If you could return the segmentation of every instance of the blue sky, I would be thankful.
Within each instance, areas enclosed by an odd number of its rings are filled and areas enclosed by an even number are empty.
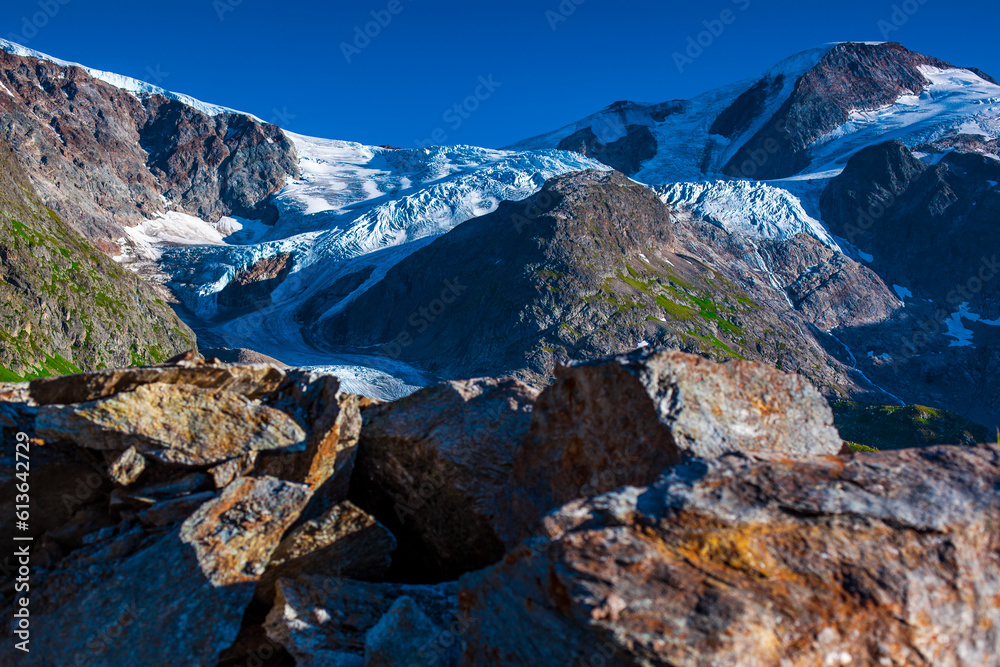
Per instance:
[[[1000,23],[1000,3],[931,0],[851,1],[812,3],[787,0],[717,0],[697,3],[645,0],[478,0],[471,2],[416,0],[353,0],[277,2],[273,0],[5,0],[0,35],[55,56],[142,79],[208,101],[247,111],[303,134],[406,147],[437,137],[441,143],[498,147],[559,127],[621,99],[655,102],[689,97],[714,87],[756,75],[788,55],[828,41],[888,39],[961,66],[976,66],[1000,78],[1000,56],[994,32]],[[678,59],[702,32],[702,48]],[[454,106],[474,98],[459,114]]]

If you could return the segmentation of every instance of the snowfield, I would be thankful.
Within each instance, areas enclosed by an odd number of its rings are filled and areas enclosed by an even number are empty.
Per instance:
[[[959,69],[944,70],[922,65],[919,70],[932,83],[919,95],[903,95],[893,104],[878,110],[853,112],[849,121],[814,143],[812,163],[807,172],[841,170],[851,156],[866,147],[887,141],[897,139],[912,148],[922,143],[931,142],[955,134],[981,135],[989,139],[1000,138],[1000,87],[985,80],[969,70]]]

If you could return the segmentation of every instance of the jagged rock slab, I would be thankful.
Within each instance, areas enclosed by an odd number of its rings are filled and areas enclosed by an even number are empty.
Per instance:
[[[276,603],[265,623],[268,637],[282,645],[295,659],[298,667],[325,667],[329,665],[359,666],[363,664],[368,633],[377,626],[399,598],[408,596],[420,611],[437,626],[455,635],[456,586],[452,583],[433,586],[418,586],[363,583],[350,580],[316,576],[302,576],[295,580],[279,581]],[[425,654],[411,657],[421,662],[435,657],[441,660],[437,642],[432,640]]]
[[[113,667],[120,665],[175,665],[179,661],[194,664],[214,664],[215,656],[232,644],[239,631],[245,608],[250,602],[259,577],[284,532],[294,522],[309,498],[308,487],[271,478],[240,478],[219,497],[204,504],[181,527],[144,547],[141,531],[133,534],[131,547],[118,540],[78,555],[63,567],[63,576],[48,582],[54,596],[40,590],[39,601],[48,603],[48,610],[34,621],[33,663],[48,666],[79,664]]]
[[[141,453],[167,463],[190,466],[213,465],[252,451],[279,450],[304,447],[305,432],[289,417],[280,411],[253,403],[248,399],[232,392],[205,390],[189,386],[155,384],[140,386],[133,391],[86,403],[66,406],[54,405],[40,407],[36,425],[39,436],[48,441],[70,441],[91,449],[121,451],[134,447]]]
[[[297,452],[262,452],[255,465],[255,474],[269,474],[279,478],[306,484],[315,492],[306,514],[308,518],[315,518],[342,501],[346,500],[362,423],[360,412],[362,401],[361,397],[343,392],[340,380],[333,376],[303,371],[289,373],[288,381],[278,390],[267,395],[264,399],[270,407],[280,410],[294,419],[306,433],[304,449]]]
[[[155,384],[185,385],[203,389],[223,390],[256,399],[279,388],[287,380],[285,370],[267,365],[254,365],[246,366],[203,363],[195,361],[155,367],[133,368],[99,371],[77,375],[38,379],[31,382],[29,392],[32,400],[39,405],[82,403],[136,390],[140,386]]]
[[[336,506],[320,518],[308,521],[298,526],[285,537],[276,549],[258,586],[256,598],[269,605],[273,602],[276,582],[280,579],[292,579],[304,574],[324,575],[366,580],[380,580],[391,564],[391,553],[396,547],[396,541],[392,534],[372,517],[348,501]]]
[[[753,453],[730,454],[713,460],[692,460],[668,472],[652,487],[627,489],[569,505],[546,519],[546,535],[523,543],[494,568],[462,579],[461,611],[471,626],[463,664],[552,665],[585,664],[599,655],[604,665],[668,664],[677,666],[870,665],[993,665],[1000,640],[1000,565],[994,557],[1000,545],[1000,445],[973,447],[943,447],[859,455],[849,458]]]
[[[516,381],[476,380],[437,384],[401,401],[366,409],[351,498],[378,517],[401,539],[399,558],[409,572],[421,572],[423,577],[441,580],[496,562],[505,550],[494,529],[499,500],[509,485],[514,451],[528,431],[531,408],[538,391]]]

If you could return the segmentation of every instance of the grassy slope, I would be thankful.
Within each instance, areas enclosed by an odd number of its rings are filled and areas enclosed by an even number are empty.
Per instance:
[[[99,368],[125,366],[155,362],[194,346],[194,335],[147,285],[95,248],[40,201],[8,145],[0,143],[0,381],[13,381]]]
[[[922,406],[873,406],[844,401],[839,401],[833,405],[836,424],[844,441],[880,450],[890,450],[946,444],[957,445],[968,445],[989,442],[996,438],[987,428],[948,411]]]

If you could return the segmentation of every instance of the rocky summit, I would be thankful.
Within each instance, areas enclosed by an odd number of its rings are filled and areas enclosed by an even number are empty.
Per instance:
[[[1000,525],[1000,449],[967,442],[861,454],[839,438],[830,406],[808,381],[754,362],[716,362],[674,351],[645,351],[557,369],[557,382],[540,392],[512,378],[438,383],[397,402],[381,403],[345,393],[337,377],[267,365],[239,366],[186,354],[163,365],[0,385],[0,435],[9,443],[28,437],[36,514],[26,535],[34,539],[32,620],[37,644],[27,664],[150,665],[241,665],[550,665],[583,664],[772,665],[988,665],[995,646],[995,536]],[[17,478],[10,464],[1,477],[4,534],[12,535]],[[0,581],[5,615],[15,612],[16,578]],[[3,450],[5,464],[17,457],[12,444]]]

